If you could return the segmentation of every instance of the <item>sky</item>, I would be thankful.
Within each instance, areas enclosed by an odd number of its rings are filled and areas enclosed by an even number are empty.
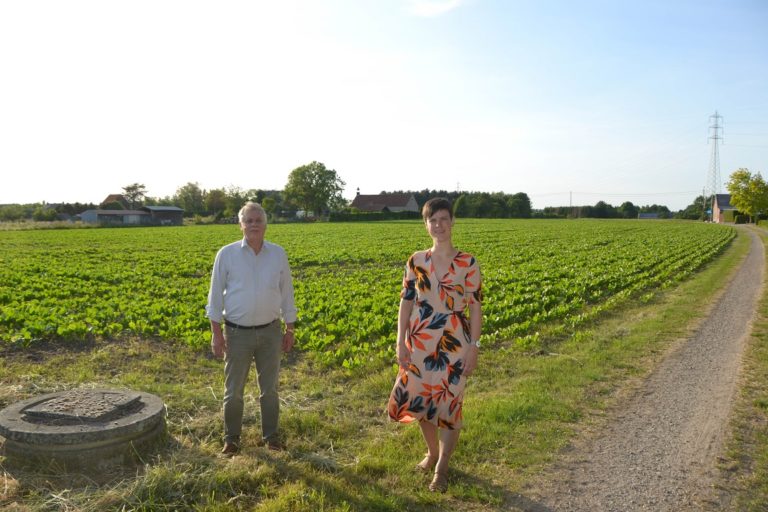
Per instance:
[[[724,193],[729,174],[740,167],[768,175],[768,0],[258,0],[70,0],[8,1],[0,2],[0,203],[98,202],[132,183],[142,183],[151,197],[172,196],[183,184],[196,183],[202,188],[283,189],[292,170],[316,160],[345,181],[344,197],[398,190],[480,191],[529,194],[534,208],[607,203],[662,204],[673,210],[683,209],[705,190],[713,164],[713,114],[721,115],[718,192]]]

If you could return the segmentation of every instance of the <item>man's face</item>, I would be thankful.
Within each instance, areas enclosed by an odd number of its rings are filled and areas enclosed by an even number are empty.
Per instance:
[[[261,212],[253,210],[248,210],[240,222],[241,229],[245,237],[249,240],[258,240],[263,239],[267,226],[266,219]]]

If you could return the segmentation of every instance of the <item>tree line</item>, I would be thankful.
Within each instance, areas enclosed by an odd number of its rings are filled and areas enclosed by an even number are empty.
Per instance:
[[[27,219],[46,221],[73,216],[89,209],[135,209],[142,206],[176,206],[183,209],[187,217],[206,217],[213,221],[232,220],[246,201],[260,202],[271,218],[319,217],[327,219],[331,212],[341,212],[346,219],[363,213],[355,211],[341,195],[345,184],[336,171],[315,160],[290,172],[284,190],[245,189],[235,186],[205,190],[197,182],[189,182],[179,187],[172,196],[151,197],[145,185],[136,182],[121,188],[128,205],[117,203],[97,205],[90,203],[0,205],[0,221],[15,221]],[[673,213],[665,206],[656,204],[640,206],[627,201],[616,207],[601,200],[594,205],[549,207],[534,212],[529,196],[523,192],[508,194],[501,192],[467,192],[425,189],[418,191],[394,191],[381,194],[412,194],[420,207],[432,197],[445,197],[454,202],[456,216],[467,218],[634,218],[645,213],[655,214],[660,218],[676,218],[707,221],[713,199],[699,196],[685,209]],[[747,169],[739,169],[732,174],[727,187],[731,195],[731,204],[751,219],[768,213],[768,185],[759,173],[753,174]]]

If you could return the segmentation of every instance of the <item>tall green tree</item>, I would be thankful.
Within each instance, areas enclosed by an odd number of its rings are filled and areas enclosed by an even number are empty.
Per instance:
[[[701,195],[696,197],[693,203],[689,205],[683,210],[674,216],[677,218],[692,220],[706,220],[705,212],[706,200],[705,196]]]
[[[227,196],[225,191],[221,189],[212,189],[205,194],[205,206],[208,212],[209,212],[217,218],[220,218],[224,213],[224,211],[227,207]]]
[[[522,191],[509,197],[507,201],[510,217],[517,218],[531,218],[532,208],[531,201],[528,195]]]
[[[333,208],[345,203],[341,194],[346,183],[338,176],[337,171],[327,169],[323,163],[314,161],[309,164],[297,168],[291,171],[284,192],[285,198],[303,208],[307,213],[312,212],[316,215],[321,215]]]
[[[228,217],[237,215],[241,208],[247,201],[252,200],[244,190],[237,186],[231,185],[225,190],[226,202],[226,207],[223,214]]]
[[[747,168],[741,168],[732,173],[726,186],[731,196],[730,203],[741,212],[749,216],[751,221],[756,218],[758,214],[768,211],[768,185],[759,172],[753,175]]]
[[[189,182],[185,185],[177,189],[176,193],[174,196],[174,202],[185,210],[185,215],[190,216],[197,214],[203,214],[205,210],[204,199],[204,193],[198,183]]]
[[[267,196],[262,200],[261,204],[267,214],[271,217],[275,215],[278,206],[277,202],[274,197]]]
[[[593,217],[600,218],[612,218],[616,217],[616,211],[614,207],[606,202],[601,200],[596,203],[591,212]]]
[[[138,183],[134,183],[127,186],[123,187],[123,194],[130,203],[130,208],[134,209],[142,204],[143,200],[147,193],[147,190],[145,185]]]
[[[617,210],[617,212],[622,218],[629,219],[637,219],[640,209],[640,208],[636,206],[630,201],[625,201],[627,202],[622,203]]]

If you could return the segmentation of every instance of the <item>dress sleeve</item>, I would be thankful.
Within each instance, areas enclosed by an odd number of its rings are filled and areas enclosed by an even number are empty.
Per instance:
[[[468,298],[468,304],[478,303],[482,303],[483,299],[482,284],[482,280],[479,265],[476,259],[473,256],[465,277],[465,293]]]
[[[411,300],[415,300],[417,295],[416,292],[416,275],[414,270],[413,255],[409,258],[405,267],[402,288],[400,295],[400,299]]]

